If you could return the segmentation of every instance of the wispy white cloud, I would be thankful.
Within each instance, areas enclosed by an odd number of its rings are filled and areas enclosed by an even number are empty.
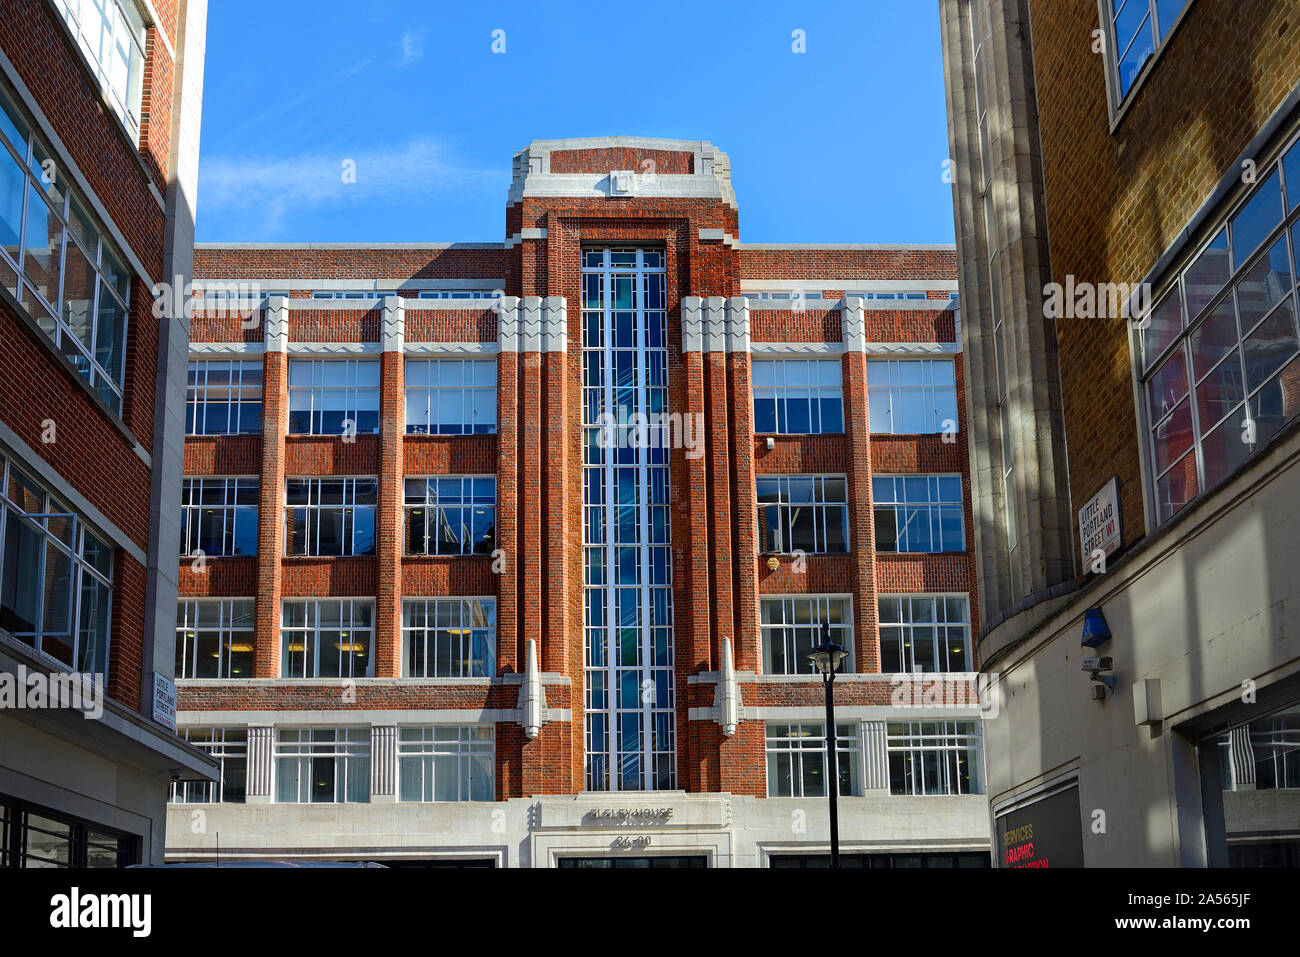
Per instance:
[[[403,35],[401,41],[402,57],[398,64],[399,67],[405,66],[422,58],[424,54],[424,48],[425,30],[408,29]]]
[[[501,171],[481,170],[462,165],[447,157],[443,148],[430,140],[418,139],[399,146],[365,152],[314,153],[283,157],[205,157],[200,168],[199,209],[219,214],[249,213],[252,219],[260,219],[263,232],[276,233],[287,214],[296,210],[345,206],[357,203],[403,202],[451,192],[493,190],[502,188]]]

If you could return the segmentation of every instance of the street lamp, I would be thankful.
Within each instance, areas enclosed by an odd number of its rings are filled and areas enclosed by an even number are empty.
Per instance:
[[[832,641],[829,622],[823,621],[821,633],[821,644],[812,650],[809,659],[823,677],[826,707],[826,732],[828,771],[827,776],[830,812],[831,868],[839,868],[839,850],[837,800],[839,782],[833,692],[834,677],[847,653],[846,649]]]

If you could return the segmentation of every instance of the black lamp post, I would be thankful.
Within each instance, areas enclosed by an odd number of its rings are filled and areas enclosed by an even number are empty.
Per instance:
[[[827,776],[830,812],[831,868],[839,868],[839,848],[837,803],[839,779],[833,693],[833,683],[835,674],[847,653],[846,649],[831,640],[829,622],[822,622],[821,644],[812,650],[809,659],[822,675],[826,702],[826,732],[828,771]]]

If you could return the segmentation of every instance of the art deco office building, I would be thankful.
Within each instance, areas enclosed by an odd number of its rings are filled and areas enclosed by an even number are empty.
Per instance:
[[[999,715],[984,724],[996,857],[1002,865],[1300,865],[1300,550],[1300,431],[1300,352],[1296,292],[1300,205],[1300,10],[1294,2],[1185,0],[941,0],[959,255],[981,610],[977,652]]]
[[[154,302],[154,284],[189,281],[206,10],[204,0],[6,0],[0,13],[0,463],[0,867],[110,866],[163,860],[167,791],[173,776],[199,779],[216,774],[212,760],[176,737],[170,709],[155,707],[155,686],[166,704],[172,670],[182,469],[187,329],[172,300]]]
[[[989,847],[971,633],[979,628],[974,575],[954,252],[951,247],[742,245],[727,156],[706,142],[617,138],[536,142],[515,156],[504,243],[413,246],[200,246],[195,259],[202,295],[192,323],[177,639],[181,728],[222,764],[221,782],[177,785],[170,822],[168,858],[345,857],[400,863],[546,867],[817,866],[828,852],[827,786],[839,787],[845,860],[861,866],[987,866]],[[828,773],[823,689],[807,655],[824,628],[850,652],[835,683],[839,767]]]

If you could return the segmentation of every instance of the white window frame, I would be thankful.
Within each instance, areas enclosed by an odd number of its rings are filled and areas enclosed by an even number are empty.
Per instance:
[[[404,476],[404,534],[405,554],[409,556],[454,556],[491,554],[495,546],[497,483],[495,475],[442,475],[420,476]],[[473,536],[477,515],[485,516],[492,534],[481,542]],[[438,528],[454,528],[458,540],[455,547],[446,544],[440,535],[430,533],[435,523]],[[423,514],[422,548],[413,547],[415,516]],[[460,491],[458,496],[444,497],[443,486],[454,487],[458,482]],[[479,483],[490,483],[491,498],[478,494]],[[455,526],[447,517],[449,512],[461,515]]]
[[[409,435],[456,435],[495,434],[497,430],[497,360],[493,358],[473,358],[443,357],[426,359],[408,357],[405,361],[405,432]],[[459,393],[460,414],[455,429],[442,430],[441,426],[449,423],[433,422],[433,411],[440,407],[439,398],[445,394]]]
[[[807,653],[821,643],[822,623],[829,619],[831,603],[838,603],[841,612],[839,621],[830,623],[830,638],[848,652],[837,674],[854,672],[854,600],[851,594],[806,594],[774,595],[762,594],[759,603],[760,616],[759,625],[762,675],[817,675],[815,667],[807,658]],[[786,663],[794,661],[796,670],[772,670],[774,658],[770,644],[779,638]],[[798,623],[793,620],[800,615],[799,603],[808,603],[809,623]],[[782,622],[768,621],[779,604]],[[803,637],[807,645],[802,648],[796,629],[807,632]]]
[[[379,430],[381,395],[380,359],[339,359],[293,358],[289,360],[288,391],[288,435],[345,435],[377,434]],[[325,431],[323,417],[327,413],[339,412],[340,399],[344,416],[339,431]],[[294,430],[294,416],[307,413],[308,422],[307,431]],[[362,428],[360,416],[371,412],[374,416],[374,426]]]
[[[768,797],[828,797],[828,793],[815,794],[807,793],[804,784],[804,764],[808,759],[817,762],[824,786],[827,764],[826,721],[769,721],[765,724],[765,763]],[[837,777],[840,797],[859,796],[863,795],[862,748],[860,725],[856,723],[836,721],[836,737]],[[789,794],[782,793],[781,783],[774,773],[775,763],[780,756],[788,756],[790,773],[785,783],[789,785]],[[841,772],[847,759],[850,780],[845,782]],[[785,734],[774,733],[783,729]]]
[[[188,371],[186,422],[187,435],[261,435],[263,426],[263,363],[261,359],[247,360],[190,359]],[[207,430],[207,409],[209,404],[216,406],[224,404],[227,408],[227,424],[224,430]],[[252,416],[251,407],[256,407],[256,429],[244,428],[244,418]],[[229,384],[211,384],[212,373],[228,375]]]
[[[244,557],[256,555],[256,534],[253,552],[235,552],[237,518],[250,514],[254,532],[258,527],[258,497],[261,480],[257,477],[188,476],[183,479],[182,492],[182,534],[181,557],[193,557],[201,554],[205,557]],[[201,517],[203,512],[210,513],[220,512],[221,534],[221,547],[214,552],[199,548]],[[204,503],[204,491],[218,486],[221,490],[221,504]],[[253,505],[238,503],[239,496],[252,490]]]
[[[884,473],[872,475],[873,489],[873,526],[878,526],[877,513],[885,509],[894,510],[896,531],[893,549],[881,549],[880,528],[875,527],[876,552],[891,554],[929,554],[962,553],[966,551],[966,537],[964,501],[965,493],[960,474],[936,473],[904,474]],[[914,501],[907,498],[908,492],[904,483],[903,501],[878,499],[875,493],[877,481],[894,480],[893,493],[897,497],[897,481],[926,479],[927,499]],[[920,521],[928,522],[932,546],[937,540],[940,547],[917,549],[899,547],[912,528]],[[961,537],[960,548],[942,547],[947,544],[942,539],[942,519],[945,511],[950,512],[955,510],[960,518]],[[959,495],[955,501],[944,497],[941,490],[946,483],[939,480],[956,481]]]
[[[345,557],[376,554],[378,546],[377,539],[378,478],[365,476],[291,476],[286,479],[286,524],[285,557]],[[320,529],[322,522],[322,512],[340,511],[344,542],[343,550],[338,554],[320,552]],[[369,511],[372,516],[371,522],[374,527],[374,537],[370,550],[357,551],[356,515],[362,510]],[[291,551],[293,537],[294,512],[304,511],[304,551],[298,552]],[[325,483],[343,482],[342,503],[321,503]],[[288,496],[291,482],[307,482],[308,502],[290,504]],[[373,483],[375,503],[357,503],[358,483]]]
[[[131,0],[52,0],[96,77],[105,95],[133,142],[138,142],[141,130],[143,77],[145,72],[146,20],[139,7]],[[124,57],[125,76],[119,75]]]
[[[829,359],[783,358],[756,359],[752,361],[752,383],[754,399],[755,429],[759,434],[790,435],[843,434],[847,423],[844,397],[842,363],[838,358]],[[793,400],[810,400],[809,430],[805,432],[790,431],[786,403]],[[823,427],[820,404],[822,399],[838,399],[840,407],[840,429],[828,430]],[[775,401],[775,430],[770,432],[759,431],[757,427],[758,403],[761,399]],[[790,380],[807,379],[806,383]]]
[[[465,725],[435,725],[399,726],[397,745],[398,783],[398,802],[427,803],[486,801],[495,801],[495,726],[491,724],[469,724]],[[440,770],[454,767],[456,798],[439,798]],[[420,792],[419,799],[406,796],[413,789]],[[482,778],[486,776],[486,794],[481,790]],[[487,758],[487,766],[483,768],[482,758]]]
[[[186,804],[247,803],[247,777],[248,745],[246,728],[215,728],[183,728],[179,733],[188,744],[205,752],[218,763],[218,781],[188,781],[172,782],[170,789],[169,803]],[[237,799],[226,799],[225,786],[232,769],[241,762],[243,763],[244,781],[243,796]]]
[[[764,474],[756,475],[756,493],[758,500],[758,539],[760,543],[766,542],[767,517],[769,510],[776,509],[778,519],[772,547],[759,550],[764,554],[794,554],[793,548],[785,540],[788,531],[806,509],[811,514],[814,536],[813,548],[802,550],[807,554],[847,554],[851,551],[848,511],[848,479],[844,474]],[[832,516],[837,509],[844,548],[832,551],[828,547],[828,529],[833,520]],[[812,482],[812,499],[807,501],[791,501],[791,484],[804,481]],[[763,501],[762,484],[777,483],[778,502]],[[842,500],[827,500],[827,481],[839,482],[843,493]]]
[[[901,358],[867,357],[867,387],[870,430],[872,434],[922,435],[946,432],[945,422],[950,422],[955,432],[959,412],[955,360],[948,358]],[[918,397],[923,406],[925,420],[924,427],[918,431],[900,431],[897,427],[898,409],[907,397]],[[916,369],[920,371],[921,384],[903,384],[903,369]],[[940,369],[946,369],[951,382],[939,383],[935,373]],[[949,396],[950,404],[941,407],[940,398]],[[883,400],[884,416],[878,414]],[[889,422],[882,421],[886,415]]]
[[[281,678],[286,679],[331,679],[366,678],[374,676],[376,649],[375,602],[368,598],[283,598],[281,609]],[[338,632],[336,673],[321,674],[322,633]],[[339,626],[321,626],[321,608],[327,605],[338,605]],[[344,641],[365,648],[365,672],[356,671],[356,660],[348,653],[359,649],[343,647]],[[303,611],[303,624],[288,624],[290,606],[300,606]],[[359,615],[359,609],[367,609],[368,616]],[[302,655],[300,662],[295,662],[292,657]],[[327,659],[331,652],[324,649]]]
[[[371,727],[311,727],[277,728],[274,742],[275,789],[275,803],[313,804],[330,803],[369,803],[371,771]],[[333,760],[333,795],[330,801],[315,801],[312,796],[315,760]],[[288,783],[287,772],[296,765],[294,799],[284,800]],[[349,797],[349,793],[365,796]]]
[[[15,164],[23,173],[16,258],[7,246],[0,245],[0,284],[12,292],[57,353],[67,358],[78,374],[115,415],[121,416],[131,300],[131,273],[79,191],[58,174],[51,178],[44,172],[55,156],[17,105],[7,86],[0,82],[0,164]],[[89,299],[69,300],[70,254],[80,255],[90,273]],[[49,253],[52,288],[41,292],[29,267],[29,251],[38,240]],[[46,216],[42,240],[34,239],[37,203]],[[100,362],[101,343],[85,341],[98,338],[106,332],[109,365]],[[86,337],[72,329],[72,320],[88,325]],[[11,140],[10,121],[24,140],[21,144]],[[116,313],[106,326],[100,321],[115,309]],[[53,243],[49,240],[51,228],[58,234]]]
[[[420,597],[404,598],[402,605],[402,671],[404,677],[425,678],[490,678],[496,676],[496,598],[467,596],[430,598]],[[444,673],[439,672],[438,663],[443,659],[438,653],[439,642],[450,642],[448,649],[454,667]],[[413,668],[416,647],[421,650],[418,658],[424,662],[424,669]],[[423,616],[423,624],[412,624],[417,612]],[[475,643],[481,643],[482,654],[475,654]],[[475,622],[481,609],[485,623]],[[441,617],[448,621],[443,626],[437,623]],[[433,661],[432,673],[428,666]]]
[[[878,626],[882,671],[886,673],[913,674],[973,673],[973,667],[969,596],[964,593],[883,593],[878,596]],[[915,632],[918,627],[931,629],[931,661],[937,665],[941,661],[951,663],[950,652],[944,648],[946,641],[939,636],[939,628],[961,628],[964,660],[968,667],[960,671],[944,668],[917,669],[916,664],[916,641]],[[885,669],[886,642],[897,642],[899,658],[907,657],[906,668],[899,670]],[[887,601],[900,601],[900,622],[885,622],[883,604]],[[931,611],[930,620],[918,622],[913,616],[912,602],[929,602]],[[962,608],[961,620],[948,620],[946,603],[952,600],[960,600]]]
[[[886,749],[889,766],[890,793],[896,796],[929,797],[985,793],[982,768],[982,731],[979,717],[934,721],[888,721],[886,729]],[[927,793],[926,754],[939,754],[937,770],[942,789]],[[965,753],[971,790],[960,791],[960,775],[957,769],[957,755]],[[910,766],[912,790],[902,790],[907,778],[895,779],[895,764],[904,765],[904,775]]]
[[[238,675],[232,674],[232,655],[236,653],[253,655],[255,651],[254,641],[255,625],[255,600],[251,598],[183,598],[178,601],[176,636],[176,659],[175,678],[180,679],[204,678],[211,679],[240,680],[254,677],[253,662],[250,656],[247,672]],[[198,657],[198,636],[200,631],[217,633],[218,641],[218,665],[216,674],[201,676],[195,674]],[[198,624],[201,607],[218,608],[218,623],[214,626]],[[237,627],[233,624],[237,620],[246,620],[248,624]]]
[[[19,622],[0,616],[0,627],[68,671],[107,676],[112,642],[112,611],[115,565],[113,548],[65,505],[0,449],[0,599],[16,618],[20,610],[8,605],[9,600],[30,602],[33,629],[13,627]],[[15,581],[10,596],[10,562],[36,579]],[[15,556],[9,556],[9,536],[26,533],[28,537]],[[72,661],[66,661],[45,644],[69,647]],[[66,622],[50,622],[47,617],[50,611],[66,610]],[[13,494],[19,486],[35,501],[18,501]],[[63,567],[54,566],[54,582],[47,580],[54,562]],[[98,561],[88,557],[88,552],[98,555]],[[88,637],[89,628],[97,631]]]

